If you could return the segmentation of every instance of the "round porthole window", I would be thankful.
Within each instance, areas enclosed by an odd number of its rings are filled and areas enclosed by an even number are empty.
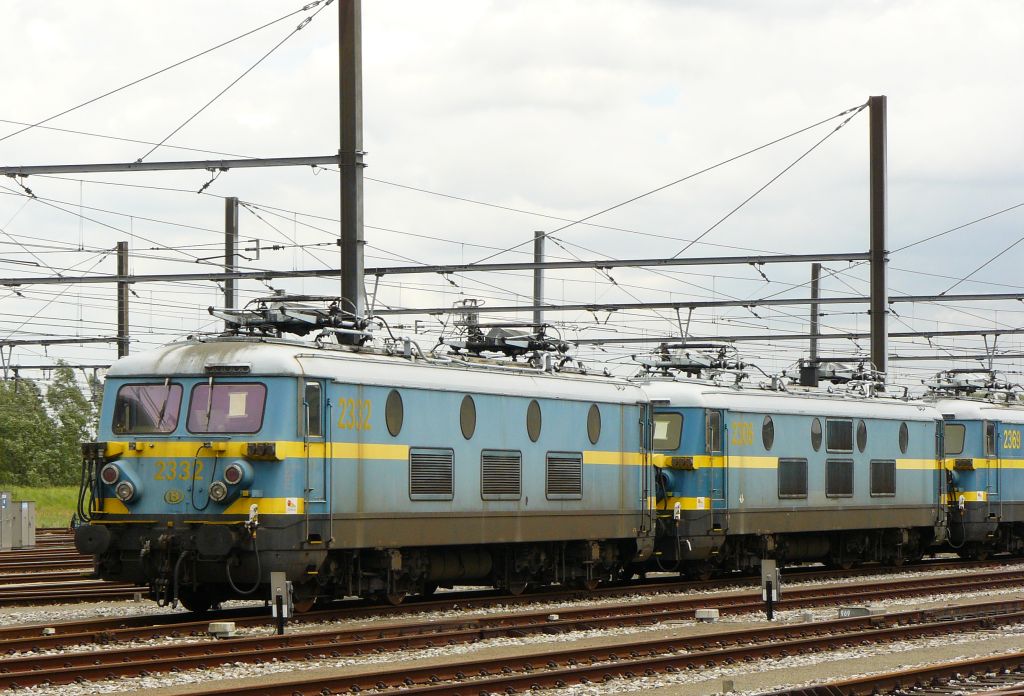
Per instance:
[[[587,421],[587,433],[591,444],[596,445],[600,437],[601,431],[601,416],[599,407],[594,403],[589,409]]]
[[[542,423],[541,414],[541,409],[539,404],[536,400],[532,400],[529,405],[527,411],[527,416],[526,420],[528,435],[532,442],[537,442],[540,436]]]
[[[386,425],[389,432],[393,437],[397,437],[401,431],[404,419],[404,407],[402,398],[400,394],[397,390],[391,390],[386,400],[385,413]]]
[[[862,420],[858,422],[856,437],[857,441],[857,445],[859,452],[863,453],[866,449],[868,434],[865,422]]]
[[[460,424],[462,433],[465,439],[469,440],[473,437],[476,426],[476,411],[474,399],[469,395],[465,395],[462,401],[460,411]]]
[[[814,451],[819,451],[822,443],[822,429],[820,420],[817,418],[813,418],[811,425],[811,444]]]
[[[899,435],[899,447],[902,454],[906,454],[909,444],[909,432],[907,424],[904,422],[900,424]]]
[[[769,416],[765,416],[762,427],[762,440],[765,451],[770,451],[773,445],[775,436],[773,419]]]

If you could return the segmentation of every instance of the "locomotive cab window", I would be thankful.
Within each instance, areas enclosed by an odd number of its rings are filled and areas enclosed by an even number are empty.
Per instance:
[[[172,384],[168,381],[164,383],[123,385],[118,391],[115,402],[112,429],[116,434],[149,434],[173,432],[177,426],[182,395],[182,387],[178,384]]]
[[[963,454],[966,427],[962,424],[944,424],[944,435],[943,439],[944,447],[944,453],[947,455],[954,455]]]
[[[996,426],[995,422],[985,420],[984,425],[985,438],[984,436],[985,456],[995,456],[996,452]]]
[[[305,382],[303,407],[305,415],[305,434],[310,437],[323,437],[323,414],[322,409],[321,386],[318,382]]]
[[[826,447],[828,452],[834,452],[849,453],[853,451],[853,422],[849,420],[836,420],[826,419]]]
[[[708,453],[722,452],[722,437],[721,414],[719,411],[710,410],[706,412],[706,449]]]
[[[212,378],[210,382],[195,385],[192,390],[188,413],[187,428],[191,433],[254,433],[259,431],[262,425],[266,395],[266,386],[260,383],[213,383]]]
[[[678,413],[655,413],[653,421],[653,450],[677,450],[680,445],[684,416]]]

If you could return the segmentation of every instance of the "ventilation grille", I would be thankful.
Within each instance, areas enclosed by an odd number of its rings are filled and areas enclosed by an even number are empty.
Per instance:
[[[853,495],[853,462],[850,460],[827,460],[826,465],[826,495],[830,497],[849,497]]]
[[[546,461],[546,494],[549,499],[582,499],[582,455],[578,453],[548,453]]]
[[[484,450],[481,455],[481,497],[485,500],[518,500],[521,496],[521,453],[517,451]]]
[[[410,449],[409,472],[410,498],[414,500],[452,500],[454,491],[453,470],[454,456],[453,449]]]

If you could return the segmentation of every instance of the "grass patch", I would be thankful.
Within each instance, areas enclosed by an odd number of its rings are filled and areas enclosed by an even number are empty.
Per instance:
[[[53,527],[67,528],[77,505],[78,486],[36,487],[12,486],[0,484],[0,491],[11,491],[15,501],[30,500],[35,502],[36,528]]]

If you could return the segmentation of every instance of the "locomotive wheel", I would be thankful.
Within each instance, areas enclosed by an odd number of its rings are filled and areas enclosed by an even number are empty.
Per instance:
[[[714,572],[714,568],[712,564],[704,561],[694,562],[687,565],[685,572],[686,576],[694,580],[703,581],[711,580]]]
[[[382,594],[383,601],[392,606],[396,606],[401,605],[407,595],[407,593],[403,591],[395,591],[393,592]]]
[[[195,613],[207,613],[215,603],[213,597],[207,592],[200,590],[196,591],[189,589],[181,589],[178,594],[178,599],[184,608]]]
[[[313,596],[293,598],[293,608],[296,613],[305,613],[310,611],[315,604],[317,599],[315,595]]]
[[[508,587],[504,588],[508,593],[514,596],[522,595],[528,587],[528,582],[524,580],[517,580],[511,582]]]
[[[591,592],[597,589],[600,583],[600,580],[596,578],[586,578],[575,581],[575,584],[581,589]]]

